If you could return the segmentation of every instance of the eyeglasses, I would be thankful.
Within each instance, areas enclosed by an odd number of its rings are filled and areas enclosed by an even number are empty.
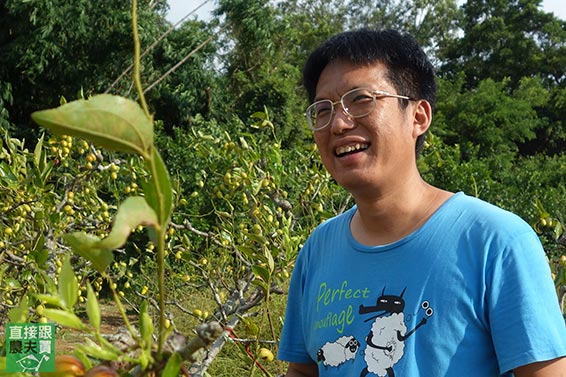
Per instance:
[[[315,102],[308,107],[306,111],[306,118],[308,126],[311,130],[316,131],[323,129],[329,125],[334,114],[336,105],[340,103],[345,114],[352,118],[359,118],[369,115],[375,108],[377,98],[391,97],[409,100],[414,100],[407,96],[399,95],[377,90],[373,90],[365,88],[357,88],[347,92],[341,97],[339,101],[334,102],[327,99],[320,100]]]

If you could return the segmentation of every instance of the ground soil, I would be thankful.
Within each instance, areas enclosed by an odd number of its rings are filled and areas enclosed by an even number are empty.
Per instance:
[[[124,326],[124,321],[114,303],[112,302],[100,302],[99,304],[101,315],[101,334],[106,335],[116,334],[121,327]],[[56,350],[57,354],[68,354],[73,352],[74,348],[78,344],[83,344],[85,341],[85,337],[92,337],[86,333],[86,335],[76,330],[65,328],[58,328],[56,342]],[[132,312],[128,312],[129,321],[136,324],[138,316]],[[79,313],[79,315],[88,326],[88,319],[86,313]]]

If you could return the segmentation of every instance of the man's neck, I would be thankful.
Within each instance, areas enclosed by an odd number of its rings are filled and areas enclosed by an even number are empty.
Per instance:
[[[434,187],[421,180],[413,182],[410,187],[399,188],[395,191],[385,192],[373,197],[355,198],[358,209],[352,220],[350,227],[354,238],[360,243],[373,246],[388,244],[399,240],[413,232],[423,225],[432,215],[452,194]]]

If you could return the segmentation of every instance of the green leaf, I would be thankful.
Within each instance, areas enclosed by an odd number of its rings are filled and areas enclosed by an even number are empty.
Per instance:
[[[67,309],[72,309],[76,303],[78,296],[78,282],[71,265],[70,258],[67,254],[64,259],[59,276],[58,289],[59,296],[61,297],[64,304]]]
[[[34,152],[34,162],[36,167],[41,171],[44,164],[45,155],[43,153],[43,146],[44,134],[42,134],[35,147]]]
[[[24,295],[21,301],[19,306],[11,309],[8,312],[8,317],[10,321],[10,322],[17,323],[22,323],[27,322],[28,316],[27,317],[28,309],[28,296]]]
[[[157,226],[157,217],[155,213],[149,206],[144,198],[139,196],[127,198],[120,206],[115,218],[113,227],[108,237],[102,240],[95,236],[80,232],[71,233],[64,236],[65,241],[70,245],[74,252],[91,262],[97,271],[102,272],[113,262],[113,255],[112,251],[124,245],[133,229],[140,225]]]
[[[140,225],[154,226],[158,225],[156,213],[148,204],[144,198],[139,196],[133,196],[126,199],[120,206],[116,215],[112,229],[109,235],[97,245],[98,248],[110,250],[114,250],[124,245],[133,229]]]
[[[73,313],[63,310],[47,308],[43,312],[44,316],[63,326],[71,328],[78,330],[87,330],[87,327],[83,323],[80,318]]]
[[[247,317],[244,317],[239,315],[240,320],[244,323],[248,331],[254,336],[258,336],[259,334],[259,328],[257,324],[251,319]]]
[[[266,296],[267,296],[269,292],[269,288],[267,284],[262,280],[254,279],[251,283],[255,285],[261,289]]]
[[[269,249],[266,249],[264,253],[265,257],[266,257],[270,275],[272,274],[275,268],[275,262],[271,252]]]
[[[561,236],[564,230],[560,221],[556,221],[556,223],[553,230],[554,232],[555,240],[558,240]]]
[[[255,266],[252,266],[252,270],[256,276],[261,278],[262,280],[266,282],[266,283],[270,281],[271,274],[268,269],[265,268],[257,265],[253,265]]]
[[[52,295],[44,294],[34,294],[34,297],[41,302],[44,303],[61,308],[63,308],[64,304],[61,298],[62,297]]]
[[[87,304],[86,309],[90,324],[94,327],[97,333],[100,332],[101,318],[99,304],[96,296],[90,282],[87,282]]]
[[[131,153],[147,157],[153,144],[153,122],[145,114],[137,103],[123,97],[105,94],[95,96],[88,100],[77,100],[63,105],[58,108],[34,112],[31,117],[38,124],[59,135],[69,135],[84,138],[106,149]]]
[[[140,311],[140,327],[141,337],[145,344],[146,348],[150,349],[152,342],[152,337],[154,328],[152,320],[148,313],[147,308],[147,302],[144,301],[141,306]]]
[[[182,362],[183,361],[181,356],[177,351],[170,356],[164,369],[163,368],[162,376],[178,376],[181,368]]]
[[[69,244],[74,252],[92,263],[94,268],[99,272],[104,272],[108,266],[113,262],[113,255],[112,250],[105,249],[100,247],[100,238],[81,232],[74,232],[64,236],[64,240]]]
[[[154,173],[153,180],[151,180],[144,182],[143,187],[147,202],[154,210],[157,213],[160,225],[165,225],[171,214],[173,206],[173,195],[170,177],[164,162],[161,156],[155,148],[152,150],[152,158],[147,161],[147,169]]]
[[[85,338],[86,344],[77,344],[75,347],[82,352],[97,359],[108,360],[112,361],[117,359],[119,355],[116,353],[102,347],[95,343],[89,338]]]

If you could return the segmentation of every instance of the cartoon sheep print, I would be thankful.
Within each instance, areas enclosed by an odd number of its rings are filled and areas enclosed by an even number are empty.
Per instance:
[[[323,365],[336,367],[345,362],[354,359],[360,344],[354,337],[344,336],[339,338],[334,342],[327,342],[318,350],[317,357],[318,361],[323,363]]]
[[[360,373],[360,377],[364,377],[372,374],[381,377],[395,377],[394,365],[404,356],[405,340],[426,323],[428,318],[433,315],[433,310],[428,301],[422,301],[420,309],[424,310],[424,315],[414,328],[408,331],[405,322],[405,302],[403,298],[406,288],[398,295],[385,295],[385,287],[373,306],[359,305],[359,315],[374,314],[363,322],[373,321],[369,332],[365,339],[365,348],[362,352],[366,366]],[[354,337],[350,336],[343,336],[332,342],[326,342],[318,351],[317,360],[326,367],[337,367],[346,362],[355,358],[359,348],[364,346]]]

